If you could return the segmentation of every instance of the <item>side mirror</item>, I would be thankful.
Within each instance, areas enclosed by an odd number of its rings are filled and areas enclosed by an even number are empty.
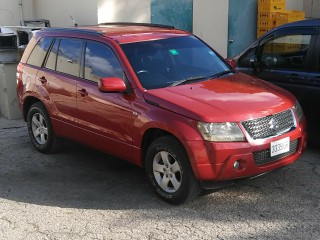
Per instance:
[[[232,58],[228,59],[226,59],[226,60],[232,68],[236,68],[237,66],[237,62]]]
[[[116,77],[108,77],[106,78],[101,78],[98,83],[98,89],[102,92],[122,92],[126,91],[127,88],[123,80],[123,79]]]
[[[256,56],[252,56],[250,59],[250,67],[254,69],[257,67],[257,57]]]

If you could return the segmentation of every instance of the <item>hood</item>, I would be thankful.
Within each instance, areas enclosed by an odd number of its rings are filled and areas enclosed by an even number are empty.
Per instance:
[[[295,99],[292,94],[272,84],[266,82],[241,73],[236,73],[224,78],[213,79],[201,82],[178,86],[149,90],[144,93],[144,97],[146,101],[160,107],[188,117],[198,121],[209,122],[222,122],[229,121],[238,122],[261,117],[276,113],[292,107],[295,103]]]

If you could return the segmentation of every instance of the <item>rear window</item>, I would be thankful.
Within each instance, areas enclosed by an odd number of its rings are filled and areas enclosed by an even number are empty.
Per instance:
[[[31,53],[27,61],[28,64],[33,65],[39,67],[41,67],[48,50],[49,50],[51,44],[53,39],[53,37],[42,37],[38,42]]]

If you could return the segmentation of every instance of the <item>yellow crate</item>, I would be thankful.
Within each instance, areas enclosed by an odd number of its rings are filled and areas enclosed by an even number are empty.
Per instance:
[[[292,52],[299,51],[301,47],[301,44],[282,43],[277,43],[273,44],[273,47],[274,53],[287,53]]]
[[[261,12],[277,12],[285,10],[286,5],[284,4],[274,4],[270,3],[272,4],[259,4],[258,6],[258,10],[259,14]]]
[[[263,52],[266,53],[288,53],[292,52],[299,51],[301,47],[301,44],[297,44],[283,43],[274,43],[272,44],[265,44]]]
[[[258,0],[258,4],[286,4],[286,0]]]
[[[287,14],[288,23],[289,22],[293,22],[303,20],[305,19],[305,12],[303,11],[287,10],[283,13]]]
[[[273,28],[263,27],[258,27],[257,30],[257,38],[258,38],[264,34],[272,29]]]
[[[273,45],[271,44],[266,44],[263,49],[263,52],[264,54],[269,53],[274,53],[273,49]]]
[[[275,21],[275,27],[280,26],[289,22],[287,21],[289,20],[281,18],[277,18]]]
[[[258,21],[266,21],[275,20],[276,18],[277,13],[275,12],[258,12]]]
[[[277,25],[276,24],[275,20],[266,20],[262,21],[258,21],[257,24],[258,28],[273,28]]]

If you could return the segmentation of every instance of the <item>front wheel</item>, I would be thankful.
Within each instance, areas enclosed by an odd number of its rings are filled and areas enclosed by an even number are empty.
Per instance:
[[[33,104],[30,108],[28,112],[27,119],[27,126],[30,139],[35,148],[40,152],[45,153],[51,153],[59,151],[63,146],[64,139],[57,137],[54,133],[50,118],[45,107],[42,103],[38,102]]]
[[[173,137],[169,136],[164,136],[153,141],[149,147],[146,154],[145,164],[147,177],[150,183],[150,184],[159,196],[166,201],[173,204],[179,204],[192,199],[199,195],[200,191],[199,183],[195,178],[187,155],[181,143]]]

